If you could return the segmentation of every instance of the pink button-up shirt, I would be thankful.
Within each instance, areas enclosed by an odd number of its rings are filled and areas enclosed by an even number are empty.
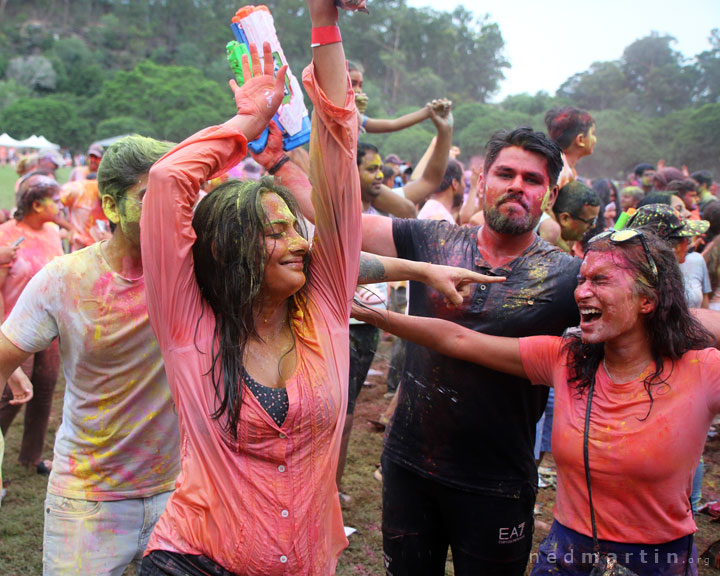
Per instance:
[[[312,63],[304,72],[304,83],[315,106],[310,149],[316,223],[307,306],[291,319],[297,345],[297,368],[286,384],[289,400],[289,411],[283,426],[277,426],[248,390],[244,390],[237,441],[233,441],[209,415],[216,409],[215,392],[209,374],[215,320],[208,304],[204,303],[194,276],[192,246],[196,237],[190,222],[200,183],[234,165],[246,155],[246,140],[235,118],[220,126],[208,128],[186,140],[157,163],[151,171],[141,224],[143,257],[150,318],[164,356],[168,379],[177,407],[180,426],[182,468],[175,491],[151,537],[147,551],[162,550],[208,556],[228,570],[243,575],[324,575],[334,573],[338,555],[347,546],[335,482],[339,447],[346,409],[349,361],[348,318],[359,266],[361,201],[355,156],[357,124],[350,84],[344,107],[335,107],[316,85]]]

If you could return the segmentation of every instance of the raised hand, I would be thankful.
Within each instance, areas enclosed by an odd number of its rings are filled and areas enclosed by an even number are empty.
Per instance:
[[[271,121],[269,125],[269,133],[266,146],[263,151],[257,154],[253,153],[250,148],[249,151],[254,160],[267,170],[275,166],[284,155],[282,133],[280,129],[274,121]]]
[[[274,73],[274,62],[269,42],[265,42],[263,46],[264,54],[262,69],[257,48],[254,44],[250,44],[250,62],[245,54],[242,59],[243,78],[250,78],[242,86],[238,86],[234,79],[230,79],[230,86],[234,93],[238,114],[246,121],[244,127],[247,140],[253,140],[259,136],[268,124],[279,107],[284,95],[284,87],[287,64],[280,68],[275,78]],[[249,67],[252,61],[252,73]]]
[[[342,9],[350,11],[357,11],[368,12],[366,5],[366,0],[335,0],[335,6]]]
[[[438,130],[452,128],[454,121],[451,111],[452,109],[452,101],[445,99],[435,99],[426,105],[428,109],[430,118]]]

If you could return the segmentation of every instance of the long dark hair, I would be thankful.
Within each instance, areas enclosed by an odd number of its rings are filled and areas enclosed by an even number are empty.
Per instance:
[[[638,295],[646,297],[655,303],[654,309],[645,316],[645,325],[655,369],[644,380],[644,386],[650,398],[650,411],[653,402],[652,387],[665,384],[672,373],[674,362],[690,350],[702,349],[711,345],[714,340],[712,336],[690,313],[684,294],[682,274],[673,251],[668,244],[646,229],[642,229],[650,253],[656,264],[659,273],[657,280],[653,274],[639,237],[620,244],[614,244],[607,238],[588,243],[586,255],[592,252],[611,252],[615,265],[630,272],[635,278],[634,289]],[[564,345],[568,354],[569,382],[574,383],[577,392],[580,396],[592,381],[604,357],[604,343],[585,344],[579,336],[571,336]],[[672,360],[670,373],[664,374],[664,358]]]
[[[212,362],[210,371],[216,399],[216,408],[211,417],[220,421],[223,430],[236,439],[241,407],[243,359],[248,338],[256,334],[253,308],[259,303],[266,256],[264,230],[269,221],[262,207],[262,194],[274,193],[282,198],[298,221],[299,232],[307,238],[299,206],[289,190],[274,183],[273,177],[267,176],[258,181],[242,181],[232,180],[219,186],[199,203],[192,222],[197,238],[193,246],[195,276],[201,292],[215,315],[215,327],[211,352]],[[290,299],[290,314],[305,305],[307,292],[304,287]],[[309,280],[309,253],[305,260],[304,273]]]

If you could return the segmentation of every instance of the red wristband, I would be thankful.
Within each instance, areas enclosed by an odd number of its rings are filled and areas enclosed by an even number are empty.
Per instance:
[[[340,31],[338,25],[334,25],[330,26],[318,27],[312,28],[311,47],[315,47],[342,42]]]

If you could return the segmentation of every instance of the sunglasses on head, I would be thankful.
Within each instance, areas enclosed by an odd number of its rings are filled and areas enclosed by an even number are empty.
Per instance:
[[[639,238],[643,248],[647,262],[653,275],[654,282],[657,283],[659,275],[657,266],[651,253],[644,235],[642,231],[638,229],[625,229],[621,230],[608,230],[595,236],[588,241],[588,245],[597,241],[607,239],[613,244],[622,244],[630,241],[634,239]]]

